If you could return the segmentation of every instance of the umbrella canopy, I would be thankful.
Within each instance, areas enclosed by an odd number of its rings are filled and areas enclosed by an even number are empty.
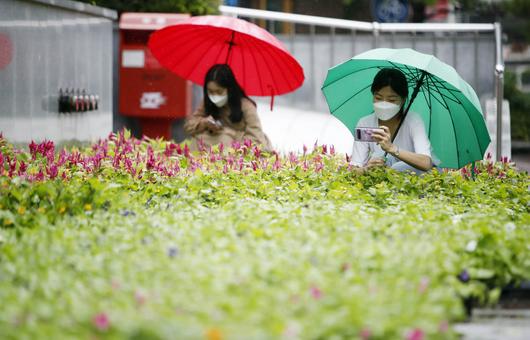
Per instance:
[[[153,54],[162,65],[181,77],[202,86],[206,74],[210,67],[216,64],[228,64],[234,73],[237,80],[248,95],[265,96],[271,96],[283,94],[294,90],[302,85],[304,78],[303,69],[277,38],[265,30],[247,21],[232,17],[218,16],[196,16],[175,25],[170,26],[154,32],[149,39],[148,45]]]
[[[387,67],[397,68],[403,72],[408,79],[410,96],[407,107],[421,116],[436,156],[441,162],[438,166],[450,168],[459,168],[474,161],[482,159],[490,141],[478,97],[470,85],[459,76],[455,69],[431,55],[420,53],[411,49],[397,49],[379,48],[368,51],[330,69],[323,85],[322,90],[325,96],[331,113],[344,123],[352,133],[359,119],[373,112],[373,99],[371,91],[371,84],[377,72],[381,69]]]

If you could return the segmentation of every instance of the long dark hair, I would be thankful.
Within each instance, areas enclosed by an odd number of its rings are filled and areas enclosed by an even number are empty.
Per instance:
[[[215,81],[220,86],[227,89],[228,103],[230,110],[230,114],[229,119],[235,123],[242,121],[243,114],[241,106],[241,102],[243,98],[248,98],[255,106],[255,102],[250,99],[245,93],[241,87],[237,82],[233,73],[229,66],[225,64],[216,64],[210,68],[205,77],[203,89],[205,112],[214,117],[212,118],[218,119],[220,114],[219,109],[208,97],[207,84],[211,81]]]
[[[372,95],[374,94],[382,88],[386,86],[390,86],[392,90],[398,94],[403,100],[403,102],[399,114],[402,114],[408,97],[408,84],[407,80],[405,76],[399,69],[393,68],[383,68],[378,72],[374,78],[371,88]]]

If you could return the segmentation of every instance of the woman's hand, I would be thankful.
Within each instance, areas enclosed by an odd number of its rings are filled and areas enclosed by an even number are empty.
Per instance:
[[[223,127],[220,124],[216,123],[212,116],[208,116],[201,119],[200,125],[203,130],[207,131],[212,134],[217,134],[221,131]]]
[[[385,166],[385,162],[384,158],[376,157],[378,158],[373,158],[368,161],[365,166],[365,168],[370,169],[372,168]]]
[[[387,126],[381,125],[383,126],[379,126],[379,130],[375,130],[371,133],[373,138],[377,143],[385,152],[392,153],[395,149],[395,148],[391,141],[391,136],[389,128]]]

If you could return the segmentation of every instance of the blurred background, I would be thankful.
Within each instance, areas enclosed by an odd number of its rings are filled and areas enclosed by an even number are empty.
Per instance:
[[[410,47],[435,56],[454,67],[475,90],[480,99],[492,140],[495,146],[497,80],[502,77],[504,93],[502,154],[514,159],[523,166],[530,166],[530,0],[297,0],[160,0],[140,1],[96,0],[5,0],[0,3],[0,129],[9,140],[24,142],[32,139],[91,140],[126,127],[138,137],[143,135],[168,137],[180,142],[186,138],[182,128],[184,117],[194,109],[202,98],[201,89],[162,70],[145,45],[151,32],[193,15],[220,14],[236,16],[252,21],[273,33],[299,61],[304,68],[306,79],[302,87],[289,94],[274,98],[274,110],[270,110],[271,97],[256,98],[264,130],[280,151],[298,150],[316,142],[336,145],[337,151],[350,153],[352,138],[347,129],[330,115],[320,88],[328,68],[374,47]],[[503,73],[496,72],[499,61],[494,23],[501,23],[501,46]],[[424,25],[438,23],[437,27]]]

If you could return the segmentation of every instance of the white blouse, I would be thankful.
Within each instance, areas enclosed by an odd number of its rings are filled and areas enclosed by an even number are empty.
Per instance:
[[[404,150],[428,156],[435,162],[432,156],[431,145],[426,132],[424,124],[420,116],[414,112],[409,112],[403,122],[393,143],[399,147],[399,150]],[[354,141],[352,153],[351,164],[358,166],[364,166],[371,158],[380,157],[384,157],[385,153],[377,143],[371,142],[366,142]],[[375,113],[362,118],[358,122],[357,127],[379,127],[378,120],[375,116]],[[389,154],[387,156],[389,165],[399,161]]]

